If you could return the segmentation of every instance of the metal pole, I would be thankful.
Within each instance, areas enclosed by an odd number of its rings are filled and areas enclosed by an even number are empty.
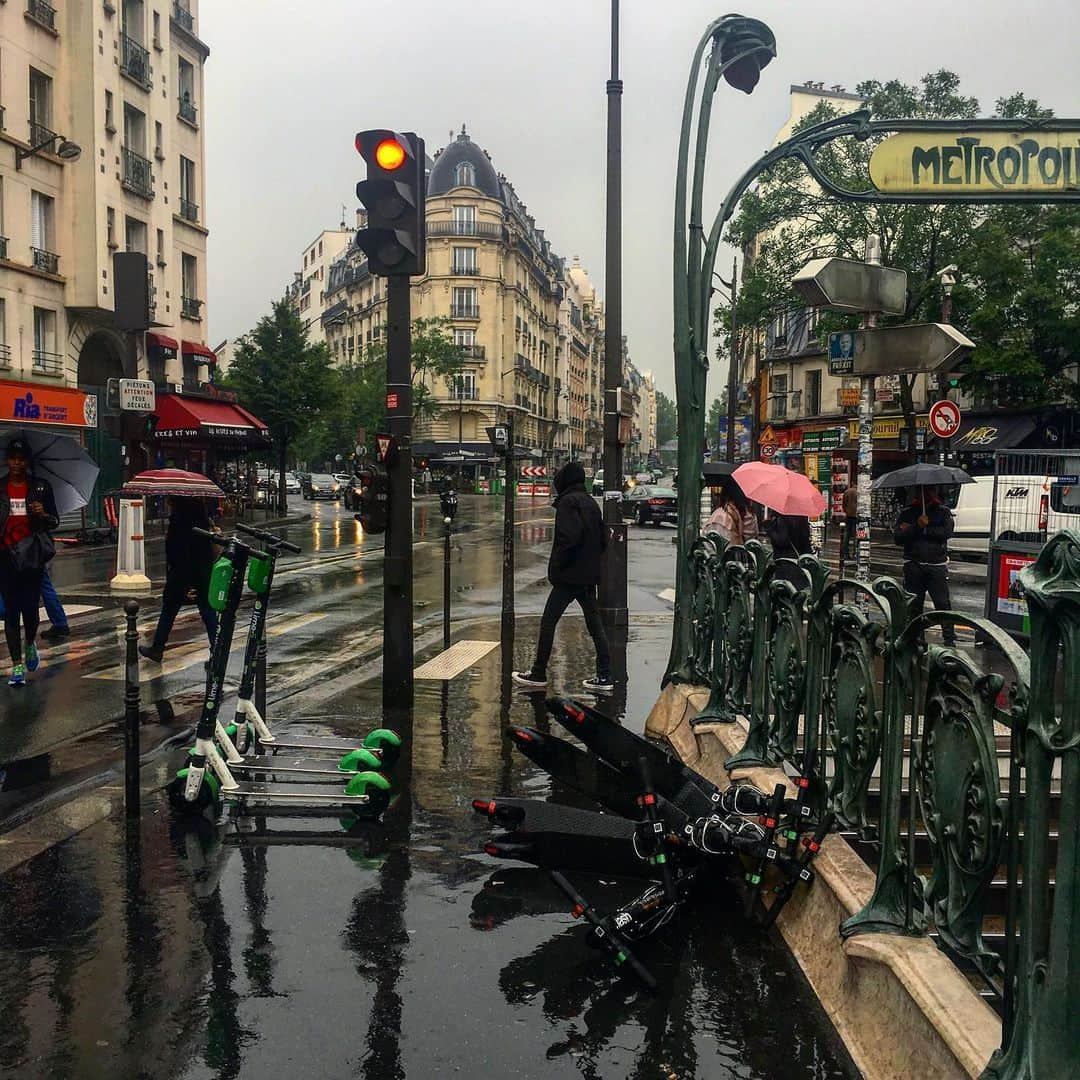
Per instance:
[[[859,428],[857,487],[856,572],[857,581],[870,582],[871,489],[873,460],[874,376],[861,375],[860,380]],[[865,261],[872,265],[881,265],[881,245],[879,236],[871,234],[866,238]],[[863,315],[862,326],[867,329],[876,325],[876,313],[867,313]]]
[[[515,442],[513,412],[507,408],[507,425],[508,431],[505,461],[503,549],[502,606],[501,636],[505,649],[512,653],[515,611],[514,591],[514,494],[516,485]]]
[[[619,77],[619,0],[611,0],[611,75],[606,85],[608,105],[607,130],[606,251],[605,269],[606,313],[604,379],[604,519],[608,543],[599,594],[599,607],[606,625],[615,628],[627,626],[627,580],[626,527],[621,514],[623,450],[620,440],[620,402],[623,373],[622,354],[621,205],[621,102],[623,84]]]
[[[451,592],[451,519],[447,516],[444,520],[445,533],[444,542],[444,563],[443,586],[444,599],[443,620],[443,650],[450,648],[450,614]]]
[[[942,305],[941,320],[943,324],[951,324],[952,306],[952,284],[943,284],[944,294]],[[939,401],[948,397],[948,372],[939,372],[937,376]],[[939,464],[947,466],[951,447],[951,437],[947,437],[941,440],[941,448],[939,454]]]
[[[407,276],[387,277],[387,395],[386,408],[388,431],[395,439],[396,451],[387,462],[389,505],[384,564],[384,650],[383,707],[411,708],[413,695],[413,607],[411,478],[412,474],[411,439],[412,420],[411,375],[410,281]]]
[[[140,607],[136,600],[130,598],[125,604],[126,625],[125,640],[126,654],[125,658],[124,725],[125,772],[124,781],[126,817],[137,818],[140,813],[140,697],[137,617]]]
[[[727,386],[727,436],[726,459],[729,463],[734,463],[736,442],[735,433],[737,381],[739,365],[736,333],[737,259],[733,258],[733,264],[731,286],[731,342],[729,352],[729,368]]]

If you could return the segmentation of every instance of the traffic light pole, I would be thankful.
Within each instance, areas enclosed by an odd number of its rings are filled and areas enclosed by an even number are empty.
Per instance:
[[[507,423],[508,434],[505,455],[504,510],[502,561],[501,636],[504,650],[512,656],[515,624],[514,572],[515,568],[514,537],[514,509],[517,474],[515,452],[514,413],[507,409]]]
[[[620,440],[620,394],[623,378],[622,350],[621,211],[621,103],[623,84],[619,77],[619,0],[611,0],[611,76],[606,85],[608,104],[607,137],[606,242],[605,288],[606,318],[604,384],[604,476],[603,511],[607,544],[599,593],[600,612],[606,626],[617,633],[627,627],[627,530],[621,514],[623,450]]]
[[[413,691],[413,602],[412,543],[411,370],[410,279],[406,276],[386,277],[387,289],[387,388],[386,401],[387,431],[393,436],[395,449],[387,463],[389,506],[384,559],[384,613],[383,708],[411,707]]]
[[[871,579],[871,533],[872,503],[871,490],[873,466],[873,433],[875,382],[873,375],[860,375],[859,430],[857,457],[857,520],[855,541],[856,547],[856,576],[859,581],[869,583]],[[865,250],[865,263],[881,266],[881,248],[880,237],[871,233],[866,239]],[[876,313],[863,313],[862,328],[871,328],[876,325],[877,317]]]

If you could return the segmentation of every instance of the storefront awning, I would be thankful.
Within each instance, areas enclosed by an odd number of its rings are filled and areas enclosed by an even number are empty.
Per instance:
[[[179,350],[179,343],[174,339],[166,335],[153,332],[146,332],[146,343],[148,348],[154,348],[170,354],[169,358],[174,358]]]
[[[159,420],[153,437],[158,441],[179,441],[238,446],[261,446],[269,443],[269,431],[264,423],[241,406],[228,402],[208,400],[177,395],[159,396],[155,414]]]
[[[210,348],[205,345],[184,340],[182,343],[182,352],[185,356],[190,355],[202,358],[205,363],[216,364],[217,359],[216,355]]]
[[[1001,449],[1016,447],[1034,431],[1036,421],[1026,416],[991,416],[982,418],[970,417],[962,421],[957,433],[951,440],[951,449],[956,452],[979,453],[988,453]]]

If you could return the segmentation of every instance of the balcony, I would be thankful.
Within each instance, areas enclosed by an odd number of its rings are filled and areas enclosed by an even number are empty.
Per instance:
[[[504,235],[504,229],[501,223],[449,220],[451,221],[436,221],[427,223],[427,235],[432,236],[461,236],[482,237],[496,239],[502,239]]]
[[[33,361],[33,372],[50,376],[63,376],[63,359],[62,354],[35,348],[32,355]]]
[[[467,304],[451,303],[450,314],[452,318],[473,319],[479,319],[479,309],[477,304]]]
[[[149,52],[137,41],[122,32],[120,36],[121,48],[120,68],[122,73],[145,90],[150,90],[152,86],[152,72]]]
[[[26,15],[55,33],[56,30],[55,20],[56,10],[45,0],[27,0]]]
[[[0,369],[10,368],[12,356],[10,346],[6,344],[0,344]]]
[[[8,258],[8,238],[0,235],[0,259],[7,260]]]
[[[486,347],[482,345],[477,345],[467,345],[459,346],[463,358],[468,360],[481,361],[486,361]]]
[[[58,267],[59,255],[39,248],[31,247],[31,264],[34,268],[43,272],[55,275],[59,273]]]
[[[123,165],[122,186],[126,189],[149,200],[154,197],[152,167],[150,160],[142,156],[125,146],[122,150],[122,161]]]
[[[192,102],[189,94],[186,94],[179,99],[178,108],[178,117],[193,127],[197,127],[197,109],[194,103]]]
[[[188,199],[180,198],[179,202],[180,216],[186,220],[192,222],[197,222],[199,209],[198,205]]]
[[[31,120],[29,126],[29,142],[31,147],[38,148],[50,153],[55,152],[55,142],[59,138],[58,134],[41,123]]]
[[[179,2],[174,2],[173,9],[173,17],[179,26],[190,33],[194,33],[194,21],[192,13],[184,5]]]
[[[451,270],[452,275],[461,276],[472,276],[479,275],[480,271],[477,265],[473,264],[453,264]]]
[[[459,387],[451,387],[450,392],[451,400],[460,402],[467,401],[476,401],[480,400],[478,388],[466,385]]]
[[[182,306],[181,313],[183,317],[191,319],[199,319],[203,301],[187,296],[182,296]]]

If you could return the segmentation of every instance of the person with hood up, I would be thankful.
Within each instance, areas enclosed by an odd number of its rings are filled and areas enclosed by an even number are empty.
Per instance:
[[[584,470],[580,462],[572,461],[560,468],[554,478],[556,519],[553,544],[548,569],[548,577],[552,587],[542,617],[536,657],[530,672],[513,672],[513,681],[532,690],[547,687],[547,667],[552,650],[557,623],[572,602],[577,601],[585,616],[586,626],[595,646],[597,657],[596,676],[582,681],[586,688],[598,691],[614,690],[610,667],[609,648],[597,604],[597,593],[606,541],[601,511],[595,500],[586,491]]]

